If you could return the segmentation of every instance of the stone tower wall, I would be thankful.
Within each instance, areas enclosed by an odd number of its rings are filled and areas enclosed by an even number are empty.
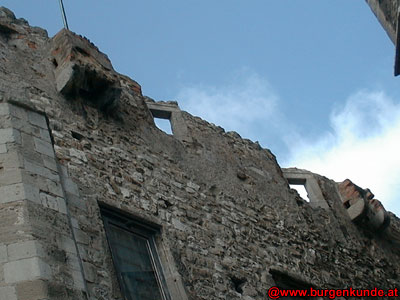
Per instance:
[[[396,45],[396,40],[398,21],[398,14],[399,14],[398,10],[400,7],[400,0],[386,0],[382,1],[376,0],[366,0],[371,9],[383,27],[394,44]]]
[[[0,300],[118,299],[122,298],[100,211],[101,207],[112,208],[137,220],[158,227],[156,242],[171,299],[265,299],[268,288],[279,283],[279,279],[321,288],[398,288],[399,248],[381,235],[371,232],[351,221],[343,205],[336,183],[326,178],[306,171],[282,170],[271,152],[260,145],[182,111],[175,102],[156,102],[142,95],[140,87],[136,82],[114,71],[106,56],[87,40],[64,30],[51,40],[42,29],[30,27],[25,21],[15,19],[9,11],[2,9],[0,13],[0,111],[0,160],[0,285]],[[319,198],[317,203],[308,203],[289,187],[286,172],[304,175]],[[174,135],[167,135],[156,127],[153,119],[157,116],[170,118]],[[392,223],[398,227],[399,221],[392,215]]]

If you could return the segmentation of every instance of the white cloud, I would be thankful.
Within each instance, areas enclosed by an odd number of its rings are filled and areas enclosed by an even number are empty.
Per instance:
[[[335,109],[330,118],[332,130],[322,135],[315,141],[311,142],[298,137],[296,141],[290,145],[291,152],[290,159],[281,165],[307,169],[338,181],[348,178],[363,188],[370,188],[377,198],[383,202],[386,208],[393,211],[399,215],[400,211],[400,203],[396,203],[399,199],[400,191],[400,106],[382,92],[373,92],[361,91],[350,97],[343,107]]]
[[[194,115],[199,116],[206,120],[224,128],[226,131],[236,131],[245,137],[259,140],[256,136],[256,128],[261,129],[273,126],[274,122],[278,117],[278,98],[267,80],[247,70],[243,70],[234,77],[229,84],[221,87],[196,85],[182,89],[179,93],[177,97],[182,108]]]

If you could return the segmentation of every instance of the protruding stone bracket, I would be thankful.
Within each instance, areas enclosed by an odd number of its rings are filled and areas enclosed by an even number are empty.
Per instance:
[[[347,211],[349,216],[352,221],[362,224],[365,224],[374,231],[381,231],[385,229],[389,226],[390,218],[380,201],[374,199],[374,196],[369,189],[363,189],[347,179],[338,184],[339,192],[342,199],[343,205]]]
[[[121,84],[107,56],[100,52],[90,41],[75,34],[63,28],[51,41],[51,54],[53,58],[54,72],[57,91],[69,99],[82,99],[87,101],[96,107],[104,111],[110,111],[115,108],[119,100],[121,92]]]
[[[16,34],[18,34],[18,31],[17,31],[8,24],[6,24],[2,22],[0,22],[0,36],[4,36],[7,40],[11,35]]]
[[[188,128],[182,115],[182,112],[178,105],[177,101],[170,101],[166,102],[162,101],[156,102],[150,98],[146,98],[146,103],[148,108],[152,114],[153,117],[156,118],[165,119],[170,121],[171,125],[172,132],[174,137],[181,141],[191,142],[192,140],[188,132]]]
[[[289,185],[304,185],[309,197],[310,201],[310,205],[313,207],[318,207],[322,208],[327,209],[329,208],[328,204],[323,196],[323,195],[316,179],[312,173],[308,171],[295,168],[286,168],[282,169],[284,177],[287,179]]]

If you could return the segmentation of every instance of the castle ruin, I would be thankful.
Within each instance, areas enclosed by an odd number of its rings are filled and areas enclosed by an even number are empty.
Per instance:
[[[400,221],[394,214],[387,212],[371,192],[348,180],[339,183],[308,171],[294,168],[282,169],[270,151],[251,141],[181,110],[176,102],[155,101],[142,95],[138,82],[116,72],[108,58],[87,39],[64,29],[50,39],[44,29],[30,26],[24,19],[16,19],[12,12],[2,7],[0,11],[0,300],[89,300],[154,299],[173,300],[221,299],[266,300],[269,287],[314,289],[400,289]],[[168,135],[155,127],[154,118],[168,119],[173,133]],[[290,185],[304,185],[310,200],[302,199]],[[398,25],[390,21],[392,30]]]

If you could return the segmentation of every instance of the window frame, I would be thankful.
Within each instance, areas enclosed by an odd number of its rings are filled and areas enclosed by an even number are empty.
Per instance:
[[[111,254],[113,264],[120,288],[121,292],[126,299],[132,299],[122,277],[121,267],[116,258],[116,251],[112,245],[114,237],[112,235],[110,227],[114,226],[126,231],[135,236],[145,239],[150,259],[158,285],[162,300],[171,300],[164,274],[163,269],[158,252],[156,244],[156,237],[160,232],[161,227],[139,219],[127,214],[127,213],[108,207],[100,206],[100,211],[104,226],[107,241]]]
[[[171,121],[172,116],[172,112],[167,110],[158,109],[152,108],[149,109],[152,115],[154,123],[155,123],[156,127],[165,133],[172,136],[174,135],[172,120]],[[162,129],[162,126],[159,126],[159,125],[156,120],[167,120],[169,123],[170,134],[167,130]]]
[[[316,178],[313,173],[308,171],[294,168],[282,168],[283,175],[287,181],[290,189],[290,185],[303,185],[308,195],[309,201],[306,201],[313,207],[319,207],[325,209],[329,209],[330,207],[323,194]]]

